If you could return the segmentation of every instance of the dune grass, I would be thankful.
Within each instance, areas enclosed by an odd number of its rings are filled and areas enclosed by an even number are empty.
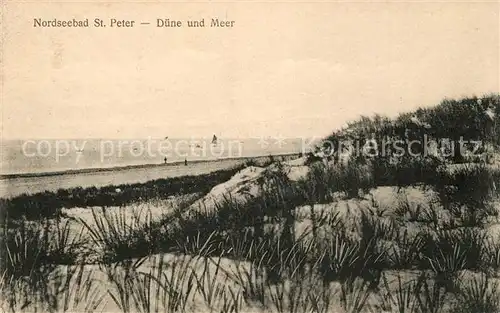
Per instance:
[[[3,307],[6,311],[33,310],[54,312],[79,311],[92,312],[101,310],[109,304],[123,312],[246,312],[250,310],[266,312],[408,312],[423,313],[452,312],[496,312],[500,310],[498,278],[500,266],[500,243],[486,231],[486,226],[499,215],[493,204],[499,197],[500,171],[484,165],[466,165],[450,170],[445,162],[434,159],[416,159],[411,162],[394,164],[382,159],[354,160],[345,164],[312,163],[308,176],[298,181],[291,181],[279,162],[261,178],[261,193],[242,201],[228,195],[211,209],[182,206],[154,220],[147,211],[131,215],[123,205],[192,192],[206,193],[213,186],[230,178],[238,169],[217,172],[203,176],[154,181],[150,183],[63,191],[4,200],[13,223],[4,223],[1,287]],[[57,217],[60,207],[93,206],[91,221],[81,219],[82,235],[89,240],[82,242],[80,235],[71,235],[68,224],[56,220],[30,221],[40,215],[31,212],[39,208],[42,215]],[[398,189],[399,200],[391,207],[382,206],[370,193],[375,188],[389,185]],[[314,205],[334,203],[340,199],[349,199],[370,204],[365,207],[351,208],[341,214],[334,205],[333,210],[317,212]],[[429,192],[425,203],[415,203],[403,192],[410,185]],[[84,263],[95,263],[92,273]],[[121,209],[107,210],[111,204]]]
[[[166,312],[185,312],[195,310],[193,299],[201,299],[204,307],[214,312],[239,312],[245,307],[257,307],[278,312],[327,312],[335,307],[348,312],[364,312],[371,307],[374,297],[385,297],[389,305],[403,312],[439,312],[461,301],[472,307],[495,305],[489,290],[481,280],[468,287],[462,284],[464,269],[491,275],[498,266],[498,249],[480,228],[484,219],[454,228],[437,230],[435,213],[424,214],[425,210],[436,211],[448,204],[450,199],[467,202],[460,205],[475,204],[485,218],[491,214],[488,203],[496,195],[493,189],[483,192],[473,188],[469,195],[474,199],[444,197],[446,191],[456,193],[455,189],[430,186],[438,190],[435,207],[418,210],[407,197],[401,197],[393,217],[372,198],[373,209],[361,209],[361,214],[327,220],[322,214],[310,214],[311,226],[299,233],[295,229],[298,217],[295,211],[299,205],[311,205],[318,199],[328,200],[325,190],[318,188],[320,172],[316,171],[304,181],[292,182],[280,171],[268,175],[260,195],[243,204],[228,196],[211,211],[201,208],[185,216],[182,209],[175,210],[156,220],[148,218],[147,211],[128,216],[123,208],[109,212],[105,208],[93,210],[93,223],[80,220],[96,251],[100,251],[97,260],[109,283],[103,293],[95,291],[97,282],[75,270],[59,276],[59,286],[63,286],[75,276],[80,277],[73,295],[53,286],[56,279],[41,278],[60,273],[57,264],[82,264],[77,251],[86,251],[69,234],[65,223],[37,223],[26,221],[6,235],[5,247],[8,252],[2,286],[8,296],[6,301],[11,310],[30,305],[29,298],[47,308],[69,310],[80,298],[89,297],[91,304],[88,310],[110,300],[123,312],[156,312],[160,307]],[[352,186],[339,182],[327,192],[343,192],[347,196],[361,196],[366,186],[364,179],[352,180],[352,174],[361,175],[363,170],[334,171],[334,175],[351,181]],[[439,178],[449,186],[462,186],[464,180],[479,181],[478,177],[487,177],[493,182],[496,176],[486,168],[466,169],[467,175],[460,172]],[[384,291],[384,271],[418,270],[421,274],[409,283],[398,282],[396,290]],[[183,254],[168,262],[161,258],[146,272],[141,267],[150,255],[166,252]],[[400,229],[402,219],[409,218],[423,226],[415,236]],[[345,223],[346,219],[353,219],[358,226],[353,231]],[[317,184],[315,188],[305,189],[308,178]],[[475,290],[468,299],[462,291],[468,288]],[[231,261],[232,269],[221,263]],[[455,219],[462,221],[459,215],[452,215]]]

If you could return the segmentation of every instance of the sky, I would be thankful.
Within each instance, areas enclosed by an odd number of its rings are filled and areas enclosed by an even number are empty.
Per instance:
[[[87,138],[205,137],[215,134],[223,138],[273,136],[298,137],[324,136],[362,114],[382,113],[392,116],[421,106],[437,105],[443,99],[499,92],[499,26],[499,3],[431,2],[378,3],[354,2],[229,2],[136,2],[120,3],[64,2],[20,2],[5,1],[3,13],[3,53],[2,138],[8,139]],[[136,20],[134,28],[92,28],[70,29],[33,27],[33,18],[69,20],[102,18],[107,24],[111,18]],[[184,21],[217,18],[235,21],[233,28],[156,28],[157,18]],[[151,25],[136,25],[143,20]]]

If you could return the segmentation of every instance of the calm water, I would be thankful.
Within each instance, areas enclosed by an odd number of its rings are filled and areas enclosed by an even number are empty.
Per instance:
[[[229,158],[262,156],[301,152],[303,147],[307,149],[311,140],[291,138],[280,140],[271,138],[267,139],[218,139],[216,143],[212,143],[212,138],[207,139],[152,139],[130,140],[80,139],[58,140],[3,140],[2,145],[1,174],[37,173],[95,168],[105,168],[122,166],[165,163],[165,157],[168,163],[198,160],[213,160]]]

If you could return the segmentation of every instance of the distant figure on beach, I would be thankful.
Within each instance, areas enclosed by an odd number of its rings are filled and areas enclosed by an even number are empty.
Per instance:
[[[167,162],[167,158],[165,156],[164,161],[165,165]]]
[[[184,164],[186,167],[187,165],[187,159],[185,159]]]

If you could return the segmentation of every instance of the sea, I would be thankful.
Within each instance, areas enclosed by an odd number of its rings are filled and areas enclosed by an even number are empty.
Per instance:
[[[17,140],[2,140],[1,145],[1,168],[0,175],[30,174],[97,169],[170,163],[237,158],[303,153],[312,150],[314,140],[310,138],[247,138],[243,139],[227,138],[166,138],[128,139],[61,139]]]

